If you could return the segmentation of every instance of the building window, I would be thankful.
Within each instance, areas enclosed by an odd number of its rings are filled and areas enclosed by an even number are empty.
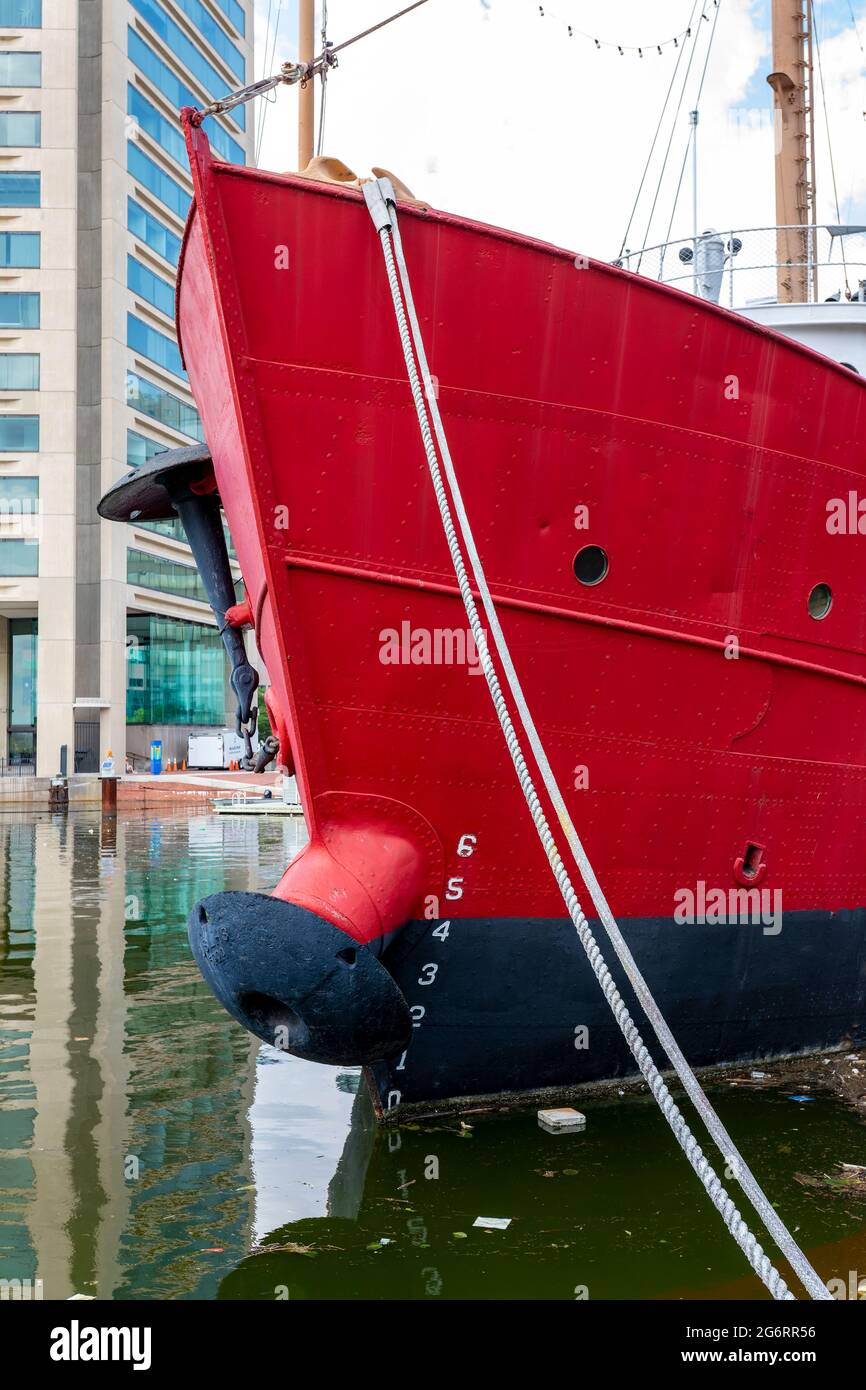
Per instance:
[[[185,106],[200,106],[200,98],[176,76],[133,29],[128,28],[128,57],[139,69],[160,91],[174,109],[179,110]],[[202,126],[214,150],[227,161],[243,164],[246,158],[244,148],[231,137],[220,122],[214,117],[207,117]]]
[[[135,138],[139,129],[147,134],[172,158],[183,166],[186,162],[186,149],[184,140],[179,128],[167,120],[133,85],[127,84],[127,112],[133,119],[133,134],[131,138]]]
[[[215,628],[151,614],[127,616],[127,722],[133,724],[180,724],[222,726],[225,720],[227,663],[223,644]]]
[[[152,272],[133,256],[129,255],[127,259],[127,283],[130,290],[169,317],[174,318],[174,286]]]
[[[41,238],[39,232],[0,232],[0,268],[39,268],[41,253]]]
[[[39,547],[35,542],[16,539],[0,539],[0,575],[7,577],[31,577],[38,576]]]
[[[127,580],[130,584],[207,603],[207,595],[197,569],[192,564],[186,565],[134,549],[128,549],[127,554]]]
[[[128,227],[131,233],[167,261],[176,266],[179,258],[181,239],[169,230],[151,214],[132,198],[128,196]]]
[[[40,297],[38,293],[28,292],[0,292],[0,328],[40,328]]]
[[[131,408],[203,443],[204,433],[197,410],[171,393],[133,372],[127,372],[126,401]]]
[[[127,166],[130,174],[152,193],[180,218],[186,217],[191,201],[191,196],[139,148],[135,143],[130,141],[127,146]]]
[[[8,759],[11,764],[33,763],[35,759],[37,697],[37,620],[33,618],[9,619],[9,677],[8,682],[9,698]]]
[[[130,0],[131,5],[146,22],[175,58],[179,65],[201,82],[211,97],[218,99],[228,94],[237,84],[228,84],[206,59],[199,48],[192,42],[156,0]],[[230,119],[243,131],[246,127],[246,111],[242,104],[230,111]]]
[[[39,451],[39,415],[0,415],[0,451],[30,453]]]
[[[221,26],[210,14],[200,0],[175,0],[175,4],[187,17],[208,43],[239,80],[241,86],[245,80],[245,64],[243,56]]]
[[[40,28],[42,23],[42,0],[0,0],[0,25],[21,28]],[[224,7],[222,0],[218,0],[220,7]]]
[[[38,52],[5,51],[0,52],[0,87],[41,87],[41,65],[42,55]]]
[[[175,342],[146,324],[134,314],[127,313],[127,342],[131,349],[176,375],[186,379],[180,352]]]
[[[38,549],[40,520],[39,505],[39,479],[19,476],[0,479],[0,521],[2,528],[0,535],[0,574],[30,576],[38,574]]]
[[[0,176],[0,205],[10,207],[40,207],[41,175],[37,172],[13,171],[1,171]]]
[[[0,479],[0,515],[34,515],[38,510],[39,481],[37,477],[15,476],[8,476]]]
[[[41,143],[41,112],[8,111],[0,113],[0,147],[39,147]]]
[[[179,518],[141,522],[137,523],[140,527],[174,539],[185,544],[188,542],[185,531]]]
[[[0,390],[40,390],[40,354],[0,353]]]
[[[236,0],[215,0],[218,6],[242,36],[245,34],[245,15],[243,10]]]
[[[127,429],[127,465],[131,470],[142,466],[158,453],[165,452],[167,446],[163,443],[155,441],[135,431]]]

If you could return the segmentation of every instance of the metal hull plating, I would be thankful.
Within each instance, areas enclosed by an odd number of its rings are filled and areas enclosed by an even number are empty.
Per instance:
[[[860,1028],[866,996],[866,952],[859,909],[866,905],[866,557],[862,539],[829,531],[827,502],[863,485],[866,387],[847,370],[759,326],[663,286],[530,240],[443,214],[401,207],[403,238],[444,423],[490,586],[543,743],[615,914],[632,927],[634,953],[694,1065],[835,1044]],[[360,193],[212,162],[205,137],[186,121],[196,197],[186,232],[178,291],[178,329],[270,679],[272,716],[296,774],[313,846],[274,892],[373,947],[409,922],[452,923],[422,965],[437,966],[429,983],[417,985],[417,926],[407,927],[385,958],[410,1003],[426,1008],[397,1084],[398,1057],[378,1068],[379,1088],[414,1101],[569,1084],[621,1072],[626,1062],[562,911],[465,632],[465,619],[421,448],[376,237]],[[756,887],[784,907],[781,932],[746,924],[674,926],[677,897]],[[593,588],[575,579],[575,554],[588,544],[604,547],[610,569]],[[833,606],[820,622],[806,605],[817,583],[830,585]],[[574,1048],[576,1026],[589,1026],[588,1048]]]
[[[437,922],[411,923],[383,959],[409,1003],[415,1025],[411,1044],[402,1056],[370,1068],[368,1074],[380,1114],[408,1106],[430,1111],[462,1100],[528,1094],[548,1088],[565,1093],[591,1083],[637,1074],[632,1057],[591,972],[569,919],[452,920],[446,943],[434,935]],[[866,1041],[863,999],[863,961],[866,948],[866,912],[785,914],[781,941],[756,924],[674,924],[670,918],[620,922],[626,939],[686,1056],[694,1067],[768,1059],[831,1048],[846,1038],[855,1047]],[[610,968],[624,997],[629,993],[624,973],[614,958]],[[647,1025],[643,1039],[655,1050],[655,1038]],[[603,928],[593,921],[595,937],[604,945]],[[438,965],[434,981],[428,985],[430,962]]]

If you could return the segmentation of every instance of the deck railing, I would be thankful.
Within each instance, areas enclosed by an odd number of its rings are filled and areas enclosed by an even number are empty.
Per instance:
[[[821,224],[814,227],[786,226],[706,231],[697,237],[671,241],[634,251],[627,249],[614,264],[719,303],[739,308],[782,302],[866,301],[866,226]]]

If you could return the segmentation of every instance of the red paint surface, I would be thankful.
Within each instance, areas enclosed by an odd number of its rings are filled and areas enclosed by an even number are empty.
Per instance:
[[[512,654],[552,765],[614,911],[622,917],[671,915],[678,887],[731,887],[748,842],[764,846],[762,889],[782,888],[786,911],[866,904],[866,539],[827,534],[827,502],[863,485],[866,384],[820,356],[716,307],[599,263],[578,270],[570,253],[439,213],[400,208],[401,228],[427,353],[464,499]],[[196,190],[181,266],[177,311],[184,355],[273,685],[271,699],[287,729],[314,847],[326,845],[371,901],[352,932],[362,940],[399,924],[394,915],[422,916],[426,894],[440,898],[437,916],[556,916],[562,907],[524,805],[482,676],[457,665],[385,665],[380,659],[382,630],[466,628],[405,375],[378,239],[360,193],[212,162],[205,136],[188,132]],[[603,583],[586,589],[573,578],[573,556],[585,544],[603,545],[611,565]],[[806,599],[816,582],[831,584],[834,605],[821,623],[809,618]],[[400,882],[388,887],[386,843],[404,845]],[[471,858],[456,854],[461,835],[478,837]],[[586,765],[590,787],[573,791],[576,767]],[[575,507],[589,507],[589,528],[575,530]],[[461,898],[446,900],[446,881],[461,877]],[[730,634],[741,644],[738,661],[723,655]],[[725,398],[729,376],[738,377],[739,400]]]

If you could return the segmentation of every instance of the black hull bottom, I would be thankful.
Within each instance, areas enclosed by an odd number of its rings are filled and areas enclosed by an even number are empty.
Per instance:
[[[557,918],[411,922],[382,959],[413,1010],[413,1038],[405,1054],[368,1068],[368,1079],[383,1118],[457,1108],[462,1100],[570,1091],[585,1085],[636,1075],[634,1062],[588,964],[571,922]],[[670,918],[624,920],[620,925],[637,962],[692,1067],[762,1060],[866,1042],[866,908],[857,910],[786,913],[777,934],[759,924],[675,925]],[[591,925],[610,968],[659,1067],[668,1065],[600,926]]]

